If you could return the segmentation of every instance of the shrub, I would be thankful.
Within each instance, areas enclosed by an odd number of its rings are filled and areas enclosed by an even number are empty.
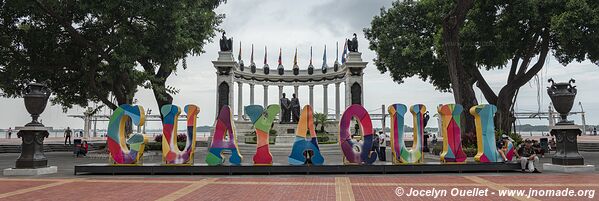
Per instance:
[[[436,143],[432,148],[432,154],[436,155],[440,155],[440,154],[443,150],[443,144],[442,142],[440,143]]]
[[[152,151],[162,150],[162,143],[160,142],[150,142],[146,145],[145,150],[154,150]],[[177,145],[179,149],[180,150],[184,149],[186,145],[186,142],[178,142]]]
[[[187,140],[187,136],[184,134],[178,134],[177,137],[177,142],[186,142]],[[162,142],[162,136],[164,135],[160,134],[154,137],[154,141],[157,142]]]
[[[468,148],[464,148],[463,150],[467,157],[474,157],[477,153],[477,148],[475,147],[466,147]]]
[[[469,147],[476,146],[477,142],[477,140],[476,133],[470,132],[466,133],[465,133],[462,139],[462,143],[463,147]]]

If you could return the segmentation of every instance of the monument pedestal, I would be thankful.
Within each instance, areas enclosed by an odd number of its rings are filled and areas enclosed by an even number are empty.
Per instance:
[[[3,170],[3,175],[6,176],[34,176],[48,174],[52,174],[57,173],[57,166],[47,166],[49,167],[37,168],[8,168]]]
[[[584,165],[584,160],[583,156],[578,153],[577,140],[577,136],[581,134],[581,130],[580,127],[573,124],[563,123],[562,124],[558,123],[557,125],[552,128],[550,132],[552,136],[555,136],[556,142],[556,152],[552,159],[552,164],[559,165]]]
[[[273,127],[277,132],[275,143],[276,144],[293,144],[296,136],[295,133],[296,128],[297,130],[297,123],[279,123],[274,127]]]
[[[572,173],[585,172],[594,172],[595,170],[595,166],[593,165],[560,165],[548,163],[544,163],[543,166],[543,171],[552,172]]]
[[[18,131],[17,136],[22,139],[21,150],[21,154],[15,164],[15,168],[4,169],[3,174],[6,176],[25,176],[32,175],[51,174],[57,172],[57,166],[52,166],[48,167],[46,158],[43,152],[43,144],[44,138],[48,137],[49,133],[48,132],[49,128],[42,126],[44,125],[29,124],[24,127],[17,127]]]
[[[579,126],[569,122],[562,122],[557,124],[552,128],[550,132],[552,136],[555,136],[556,140],[556,152],[552,159],[552,163],[543,163],[543,171],[554,172],[572,173],[579,172],[595,172],[595,165],[584,165],[584,159],[582,155],[578,152],[577,141],[577,136],[581,134],[581,130]]]

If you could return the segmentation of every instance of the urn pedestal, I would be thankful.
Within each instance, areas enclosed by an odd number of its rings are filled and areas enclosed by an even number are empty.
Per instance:
[[[547,90],[555,109],[560,115],[560,120],[550,131],[551,135],[555,137],[556,145],[556,152],[552,158],[552,164],[547,163],[543,164],[543,169],[546,171],[569,172],[591,172],[595,169],[593,165],[584,165],[584,158],[578,151],[577,137],[582,133],[581,128],[572,121],[568,121],[567,117],[573,105],[577,91],[576,87],[571,84],[576,82],[572,78],[569,82],[555,83],[552,79],[548,79],[552,84]]]
[[[15,168],[40,168],[47,167],[47,159],[43,152],[43,144],[44,138],[47,138],[49,134],[48,128],[44,127],[16,127],[20,130],[17,134],[18,138],[22,138],[21,153],[20,157],[16,160]]]
[[[3,171],[3,175],[30,175],[49,174],[58,172],[56,166],[49,167],[47,159],[43,152],[43,140],[49,136],[49,129],[39,122],[38,123],[38,118],[45,109],[50,93],[48,89],[45,85],[33,83],[27,86],[24,98],[25,105],[27,110],[31,115],[32,121],[23,127],[17,127],[18,132],[17,136],[22,139],[21,149],[21,153],[15,164],[15,168],[10,168]]]
[[[581,130],[578,126],[571,124],[573,125],[556,125],[550,132],[552,136],[555,136],[556,146],[556,152],[552,158],[552,164],[563,165],[584,165],[584,159],[582,155],[578,152],[577,141],[577,137],[581,134]]]

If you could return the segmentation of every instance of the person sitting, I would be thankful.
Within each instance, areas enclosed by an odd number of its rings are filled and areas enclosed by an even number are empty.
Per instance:
[[[532,146],[534,149],[536,154],[541,156],[542,159],[544,156],[545,151],[541,146],[539,142],[540,141],[534,140],[532,140],[533,145]]]
[[[87,142],[88,141],[83,141],[82,144],[78,145],[77,157],[79,157],[79,155],[81,155],[86,156],[86,155],[88,151],[88,146],[89,146]]]
[[[497,150],[503,161],[504,162],[506,162],[511,161],[511,160],[513,156],[513,145],[510,140],[508,136],[504,134],[501,139],[497,142],[496,147],[497,145]]]
[[[540,173],[540,171],[536,168],[539,161],[539,159],[536,154],[534,149],[532,146],[532,142],[530,139],[526,139],[524,145],[518,150],[521,164],[522,172],[529,172]]]

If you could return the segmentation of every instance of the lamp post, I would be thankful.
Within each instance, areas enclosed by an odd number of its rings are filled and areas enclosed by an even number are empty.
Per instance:
[[[143,130],[143,134],[146,134],[146,125],[148,121],[144,121]],[[147,112],[146,113],[148,117],[150,116],[152,111],[151,109],[147,109]]]

